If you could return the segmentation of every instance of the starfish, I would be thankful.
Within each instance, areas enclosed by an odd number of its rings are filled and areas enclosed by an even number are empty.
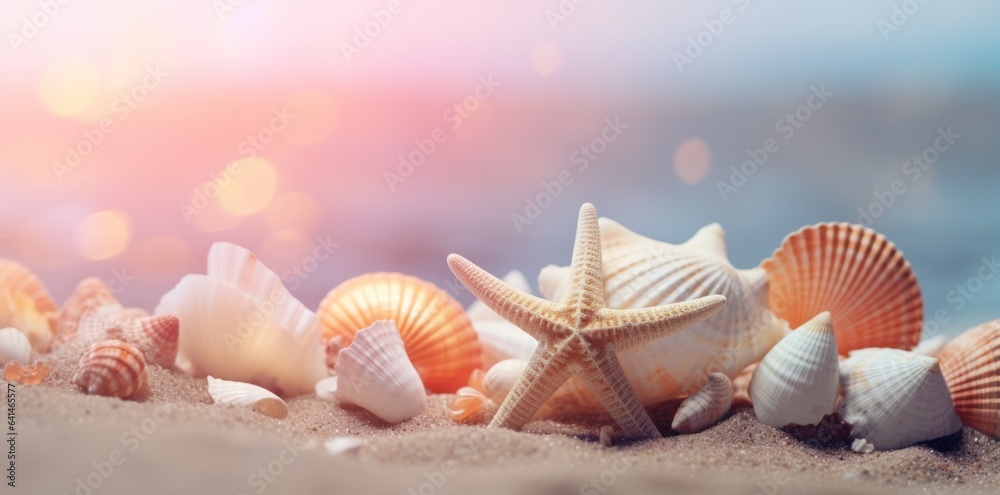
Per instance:
[[[452,253],[448,258],[450,268],[461,282],[488,307],[538,340],[539,344],[522,375],[504,401],[489,426],[520,430],[554,392],[574,374],[578,374],[627,436],[639,439],[661,437],[630,384],[617,358],[617,352],[673,334],[714,314],[726,304],[725,296],[715,295],[658,307],[621,310],[606,309],[603,290],[601,241],[596,209],[588,203],[581,207],[572,259],[570,285],[559,302],[548,301],[513,288],[461,256]]]

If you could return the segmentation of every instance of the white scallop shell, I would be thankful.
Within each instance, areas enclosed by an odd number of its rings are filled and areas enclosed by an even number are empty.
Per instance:
[[[284,400],[268,390],[253,384],[224,380],[208,376],[208,392],[216,403],[233,405],[250,409],[263,415],[278,419],[282,419],[288,416],[288,407]]]
[[[725,295],[729,303],[717,314],[682,332],[618,353],[619,359],[630,382],[643,404],[648,405],[694,393],[706,383],[708,374],[717,371],[733,377],[750,364],[758,360],[787,333],[787,325],[767,308],[767,276],[763,269],[737,270],[727,259],[724,230],[717,224],[707,225],[684,244],[674,245],[641,236],[605,217],[600,222],[606,303],[609,308],[618,309],[649,307],[690,300],[713,294]],[[557,301],[565,290],[569,273],[568,267],[548,266],[539,275],[540,292],[548,299]],[[582,411],[601,411],[600,403],[583,387],[574,391],[581,399],[577,407]]]
[[[876,348],[853,351],[841,367],[841,380],[844,390],[844,401],[840,413],[844,420],[853,425],[852,436],[864,440],[878,450],[903,448],[920,442],[953,434],[961,429],[962,424],[955,411],[949,391],[937,359],[896,349]]]
[[[537,347],[537,340],[487,307],[483,302],[477,300],[468,308],[466,312],[477,334],[483,355],[483,369],[489,369],[495,364],[506,359],[529,359]],[[514,288],[530,294],[531,290],[529,283],[520,271],[515,270],[508,273],[503,279],[507,284]]]
[[[811,319],[780,341],[761,361],[754,374],[749,386],[749,394],[757,417],[760,422],[779,429],[789,424],[808,425],[818,424],[823,417],[835,411],[839,382],[839,361],[836,338],[830,313],[823,312]]]
[[[715,424],[729,412],[733,402],[733,385],[729,377],[721,373],[715,372],[709,374],[707,383],[703,388],[683,401],[678,410],[672,422],[672,429],[680,433],[694,433],[699,432]]]
[[[407,356],[403,342],[392,320],[380,320],[357,332],[351,345],[341,351],[335,368],[337,383],[334,395],[341,402],[360,406],[389,423],[395,424],[415,416],[427,408],[427,397],[421,378]]]
[[[4,366],[11,361],[15,361],[23,365],[29,364],[30,357],[32,349],[29,339],[24,333],[15,328],[9,327],[0,330],[0,366]]]
[[[180,321],[179,349],[177,363],[182,370],[195,376],[211,375],[225,379],[257,384],[281,395],[290,396],[314,392],[315,383],[327,375],[324,352],[320,344],[321,330],[315,315],[292,296],[282,284],[279,277],[265,266],[247,249],[227,243],[214,243],[209,252],[208,275],[187,275],[161,299],[154,313],[176,315]]]

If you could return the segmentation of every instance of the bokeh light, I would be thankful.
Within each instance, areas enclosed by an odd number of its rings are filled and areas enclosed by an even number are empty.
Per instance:
[[[534,48],[531,57],[532,63],[537,73],[543,76],[547,76],[552,74],[558,70],[562,65],[562,53],[559,47],[555,43],[547,42]]]
[[[241,160],[239,173],[234,175],[229,183],[219,187],[218,199],[219,203],[225,211],[237,216],[248,216],[261,211],[268,206],[274,197],[277,186],[277,174],[273,166],[266,160],[259,157]]]
[[[160,235],[138,241],[130,251],[131,255],[127,267],[139,277],[155,277],[175,279],[179,273],[187,273],[193,271],[201,261],[199,255],[197,264],[191,246],[181,238],[171,235]]]
[[[268,227],[271,231],[290,230],[306,235],[312,234],[320,223],[322,213],[320,205],[308,194],[301,192],[289,192],[277,197],[267,209],[265,220]]]
[[[131,230],[128,217],[124,212],[116,210],[108,210],[92,214],[85,218],[78,224],[75,239],[76,249],[81,256],[90,260],[101,260],[119,255],[128,245],[131,237]]]
[[[709,173],[711,166],[710,152],[707,146],[702,140],[695,138],[691,138],[686,140],[679,145],[674,156],[674,167],[678,176],[685,184],[692,185],[700,183]]]
[[[39,88],[39,95],[44,107],[56,115],[65,116],[71,116],[82,112],[93,104],[99,93],[101,85],[101,77],[98,68],[91,62],[82,58],[74,57],[61,59],[52,63],[42,76]]]

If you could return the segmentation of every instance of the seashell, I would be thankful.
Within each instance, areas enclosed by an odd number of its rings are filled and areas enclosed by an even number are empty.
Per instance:
[[[80,360],[73,382],[88,394],[110,397],[128,398],[147,387],[148,379],[145,360],[140,351],[131,345],[117,340],[109,340],[93,344]]]
[[[476,300],[466,311],[475,331],[482,349],[483,361],[482,365],[484,369],[488,369],[498,362],[507,359],[530,359],[537,347],[537,340],[516,326],[501,317],[480,301]],[[530,294],[532,289],[522,273],[516,270],[508,273],[503,279],[509,286]]]
[[[600,222],[602,242],[605,299],[609,308],[618,309],[649,307],[690,300],[719,293],[727,298],[727,305],[715,315],[685,331],[619,353],[619,361],[644,406],[695,393],[705,384],[709,373],[717,371],[732,377],[760,358],[787,333],[787,326],[767,309],[767,279],[762,269],[737,270],[728,260],[723,229],[716,223],[701,229],[686,243],[675,245],[651,239],[632,232],[612,220],[603,217]],[[539,276],[540,291],[546,299],[557,300],[565,290],[569,268],[550,266],[543,269]],[[577,406],[581,411],[600,411],[600,405],[583,387],[573,392],[582,399]],[[672,357],[669,361],[661,358],[669,352]]]
[[[857,439],[863,439],[877,450],[887,450],[907,447],[916,443],[950,435],[961,429],[962,424],[957,415],[943,375],[937,359],[897,349],[875,348],[852,352],[841,368],[841,380],[844,390],[844,400],[840,413],[844,420],[853,426],[852,436]]]
[[[733,401],[733,384],[727,376],[721,373],[715,372],[709,374],[708,381],[704,387],[684,400],[681,404],[672,422],[672,429],[680,433],[694,433],[699,432],[715,424],[729,412]]]
[[[912,352],[931,357],[937,357],[939,354],[949,342],[949,338],[944,335],[940,335],[924,340],[919,342]]]
[[[315,385],[315,393],[321,399],[333,402],[338,402],[335,396],[335,394],[337,387],[337,376],[335,375],[319,380]]]
[[[23,365],[28,365],[32,349],[28,337],[22,332],[15,328],[8,327],[0,330],[0,366],[6,365],[9,362],[13,361]]]
[[[459,388],[456,393],[457,397],[449,404],[448,412],[449,418],[456,422],[463,422],[485,408],[492,401],[480,391],[472,387],[467,386]]]
[[[180,325],[177,364],[186,373],[196,376],[211,375],[222,379],[256,384],[283,396],[291,396],[314,392],[316,382],[327,376],[324,352],[321,342],[321,329],[314,314],[293,297],[281,283],[279,276],[270,270],[246,249],[229,243],[214,243],[209,251],[207,275],[186,275],[174,289],[162,297],[154,313],[177,315]]]
[[[58,307],[40,279],[30,270],[22,264],[9,260],[0,258],[0,327],[13,327],[22,331],[28,338],[33,348],[39,352],[47,352],[51,346]]]
[[[834,412],[838,395],[839,377],[839,359],[836,336],[829,312],[822,312],[788,335],[772,348],[760,362],[749,385],[749,394],[757,417],[760,422],[775,428],[781,428],[789,424],[804,425],[817,425],[825,416]]]
[[[368,444],[368,440],[355,437],[334,437],[324,443],[325,450],[331,455],[348,455],[355,454],[360,451],[361,448]]]
[[[1000,436],[1000,320],[995,320],[978,326],[965,332],[950,343],[941,351],[938,357],[942,371],[949,387],[950,393],[958,415],[964,424],[994,436]]]
[[[342,283],[330,291],[321,303],[317,312],[323,328],[325,338],[330,339],[339,336],[345,339],[344,345],[349,345],[356,332],[379,320],[393,320],[403,340],[409,359],[422,378],[425,386],[433,392],[452,393],[465,384],[472,370],[482,367],[481,349],[475,332],[461,305],[437,286],[414,277],[396,273],[374,273],[353,278]]]
[[[380,320],[355,333],[352,344],[340,352],[340,357],[335,370],[338,376],[335,397],[343,403],[354,404],[364,408],[389,423],[395,424],[417,415],[427,408],[427,397],[420,376],[408,359],[403,341],[392,320]]]
[[[589,389],[579,378],[574,376],[558,389],[549,400],[545,402],[535,415],[534,418],[554,418],[574,416],[581,412],[581,404],[587,405],[593,397]],[[482,392],[491,401],[496,404],[501,404],[525,370],[528,360],[510,358],[499,362],[490,368],[482,378]]]
[[[111,291],[103,281],[95,277],[88,277],[79,283],[70,297],[59,311],[57,325],[57,332],[61,339],[65,340],[78,338],[78,333],[81,321],[99,312],[104,312],[118,314],[123,308]],[[85,326],[84,331],[95,331],[96,321],[103,320],[104,314],[96,320],[91,319],[91,325]]]
[[[612,439],[611,435],[614,431],[613,426],[609,425],[603,425],[599,431],[599,440],[603,447],[612,447]]]
[[[793,327],[797,327],[820,312],[830,311],[836,331],[839,352],[845,356],[852,350],[874,347],[913,349],[919,340],[923,322],[923,307],[919,285],[909,263],[895,245],[873,230],[846,223],[821,223],[790,234],[772,256],[760,264],[768,273],[770,284],[769,302],[771,309]]]
[[[733,406],[752,405],[752,401],[749,394],[749,387],[754,373],[759,365],[759,361],[750,365],[740,372],[736,377],[731,380],[734,388]]]
[[[288,416],[288,407],[284,400],[268,390],[253,384],[223,380],[208,376],[208,392],[217,404],[229,404],[250,409],[263,415],[278,419],[282,419]]]

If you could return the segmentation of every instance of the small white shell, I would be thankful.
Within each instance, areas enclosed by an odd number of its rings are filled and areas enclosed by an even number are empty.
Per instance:
[[[208,376],[208,392],[216,403],[229,404],[250,409],[263,415],[278,419],[282,419],[288,416],[288,408],[286,403],[276,395],[266,389],[252,384],[240,382],[223,380]]]
[[[380,320],[357,332],[351,345],[341,351],[335,369],[338,378],[334,396],[343,403],[354,404],[364,408],[389,423],[395,424],[415,416],[427,408],[427,397],[421,378],[407,356],[403,342],[392,320]]]
[[[335,396],[335,391],[336,393],[338,379],[336,375],[334,375],[318,381],[315,386],[316,395],[322,399],[333,402],[338,402]]]
[[[537,346],[537,340],[490,309],[478,299],[470,306],[466,312],[477,334],[483,355],[483,369],[489,369],[495,364],[505,359],[530,359]],[[515,270],[510,272],[503,278],[504,282],[514,288],[527,293],[531,293],[530,285],[522,273]]]
[[[790,424],[807,425],[818,424],[824,416],[834,412],[836,404],[839,381],[839,362],[836,338],[830,312],[822,312],[782,339],[761,361],[754,374],[749,387],[749,393],[758,421],[775,428],[780,428]]]
[[[727,376],[721,373],[713,372],[708,375],[708,381],[703,388],[683,401],[672,422],[672,429],[680,433],[695,433],[704,430],[717,422],[729,412],[733,401],[733,384]]]
[[[9,327],[0,330],[0,366],[4,366],[8,362],[15,361],[23,365],[29,364],[30,356],[32,349],[29,339],[24,333],[15,328]]]
[[[877,450],[904,448],[922,441],[930,440],[953,434],[961,429],[962,424],[955,411],[949,391],[937,359],[896,349],[876,348],[852,352],[842,366],[841,379],[844,390],[844,401],[840,413],[844,420],[853,425],[852,436],[865,440]]]

